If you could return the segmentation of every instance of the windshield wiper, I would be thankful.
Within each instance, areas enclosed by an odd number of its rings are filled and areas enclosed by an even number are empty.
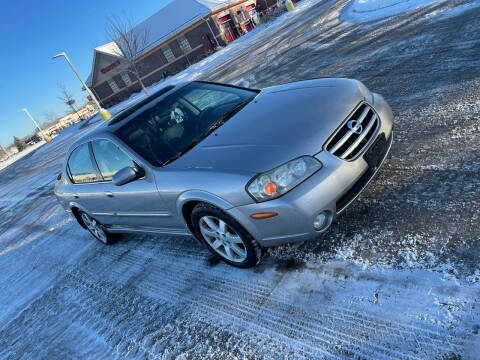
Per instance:
[[[248,104],[256,97],[254,95],[246,100],[236,105],[232,108],[223,114],[206,132],[204,136],[205,137],[207,136],[223,124],[237,113]]]
[[[225,122],[226,121],[232,117],[253,100],[256,96],[252,96],[246,100],[242,102],[241,102],[225,113],[223,114],[219,120],[217,120],[217,122],[221,121]]]
[[[163,163],[162,162],[162,166],[164,166],[172,162],[180,157],[198,144],[204,137],[202,137],[194,141],[189,145],[185,148]]]
[[[194,141],[184,149],[179,152],[169,159],[162,164],[162,167],[172,162],[180,157],[194,147],[205,138],[237,113],[244,107],[253,100],[257,96],[252,96],[246,100],[236,105],[225,113],[211,126],[208,129],[201,137]]]

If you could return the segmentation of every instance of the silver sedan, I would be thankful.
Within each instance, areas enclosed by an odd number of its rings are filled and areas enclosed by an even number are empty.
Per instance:
[[[192,234],[225,262],[238,267],[252,267],[261,260],[262,248],[309,239],[329,228],[335,218],[358,196],[375,174],[388,154],[392,143],[393,114],[389,106],[382,96],[371,92],[357,80],[327,78],[290,83],[259,90],[200,81],[168,86],[104,123],[75,142],[68,151],[61,175],[55,187],[55,193],[63,207],[100,241],[109,245],[119,233],[134,232],[169,234]]]

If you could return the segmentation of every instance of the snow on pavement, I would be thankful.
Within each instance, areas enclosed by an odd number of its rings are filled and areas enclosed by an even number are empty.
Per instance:
[[[59,136],[0,172],[0,358],[81,359],[149,358],[166,359],[208,358],[213,359],[255,358],[262,359],[477,359],[479,351],[480,310],[479,221],[480,148],[479,51],[480,39],[479,8],[468,6],[469,2],[455,0],[418,13],[406,13],[367,28],[343,22],[340,16],[348,1],[312,1],[308,7],[281,18],[265,32],[260,28],[237,44],[231,44],[207,62],[197,63],[179,77],[235,82],[246,80],[259,87],[318,76],[348,76],[358,78],[388,99],[396,117],[393,154],[364,194],[341,216],[327,233],[309,242],[268,250],[263,263],[254,269],[238,270],[216,261],[193,238],[146,235],[127,235],[113,246],[102,246],[65,214],[51,192],[67,146],[96,124],[80,123],[62,132]],[[465,9],[446,19],[440,16],[456,8]]]
[[[7,159],[3,161],[0,162],[0,170],[4,169],[5,168],[13,163],[22,157],[27,155],[31,152],[35,150],[45,144],[45,141],[41,141],[29,147],[28,147],[23,151],[19,153],[15,154],[11,156]]]
[[[361,23],[371,21],[380,20],[422,7],[444,0],[352,0],[350,4],[347,6],[343,15],[343,19],[348,22],[357,23]]]

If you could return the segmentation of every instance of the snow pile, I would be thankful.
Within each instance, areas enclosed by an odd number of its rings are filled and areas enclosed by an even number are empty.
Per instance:
[[[343,12],[343,19],[348,22],[355,23],[360,23],[385,19],[409,11],[437,2],[439,0],[352,0]]]

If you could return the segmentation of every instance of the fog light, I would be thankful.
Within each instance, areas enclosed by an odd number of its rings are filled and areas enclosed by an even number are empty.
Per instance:
[[[325,211],[316,216],[314,219],[313,225],[315,230],[319,231],[321,230],[327,225],[328,221],[328,213],[329,212]]]

